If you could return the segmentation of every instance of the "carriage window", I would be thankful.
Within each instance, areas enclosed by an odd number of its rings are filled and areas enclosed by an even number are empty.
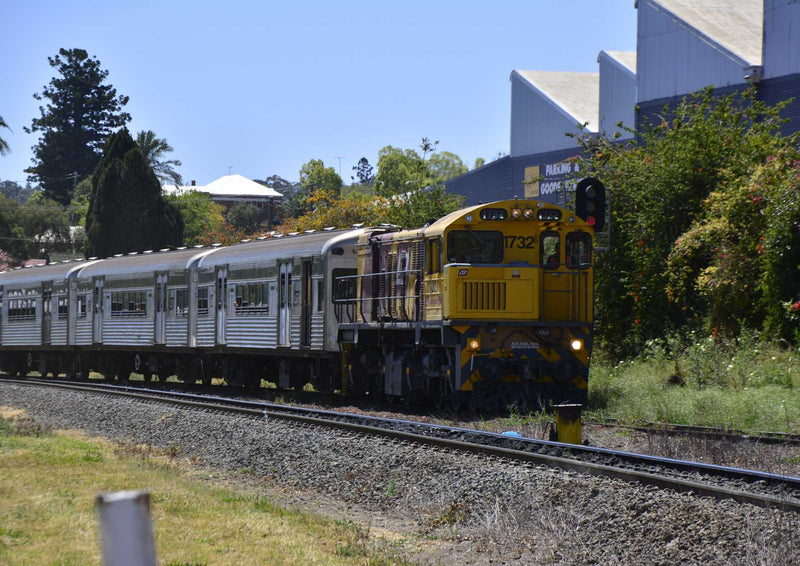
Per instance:
[[[250,316],[269,314],[267,283],[249,283],[247,284],[241,284],[236,286],[235,312],[237,315]]]
[[[35,318],[35,299],[10,299],[8,302],[8,321],[16,321],[14,322],[34,320]]]
[[[567,267],[575,269],[584,269],[591,266],[591,258],[592,246],[590,234],[585,232],[571,232],[566,237],[566,259]]]
[[[541,266],[546,269],[555,269],[559,267],[560,263],[560,235],[556,232],[544,232],[541,237],[540,252],[540,258]]]
[[[111,317],[143,317],[147,314],[146,291],[133,291],[111,292]]]
[[[58,307],[57,317],[59,320],[67,318],[68,312],[68,298],[65,296],[59,296],[57,300],[57,309]]]
[[[504,242],[503,233],[499,231],[479,230],[454,230],[447,235],[447,258],[450,263],[502,263]]]
[[[315,288],[313,300],[314,304],[313,312],[318,313],[322,313],[324,309],[324,279],[319,279],[315,281]]]
[[[199,316],[208,316],[209,292],[209,287],[202,287],[198,289],[197,307]]]
[[[168,312],[175,317],[184,317],[188,316],[188,289],[173,289],[169,291],[169,303]]]
[[[77,296],[76,307],[76,317],[80,319],[87,317],[87,307],[89,294],[81,294]]]

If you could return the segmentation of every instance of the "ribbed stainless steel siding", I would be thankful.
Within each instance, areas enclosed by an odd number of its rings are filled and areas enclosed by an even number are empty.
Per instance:
[[[180,319],[169,319],[166,321],[165,332],[165,339],[166,345],[175,347],[188,345],[188,318],[182,318]]]
[[[227,319],[226,332],[227,346],[238,347],[261,348],[275,348],[277,341],[277,326],[276,317],[272,316],[265,316],[263,317],[231,317]]]
[[[290,325],[290,341],[292,349],[299,349],[300,339],[301,333],[300,316],[296,316],[292,315]]]
[[[67,322],[65,318],[61,320],[55,320],[52,322],[51,329],[50,344],[56,346],[67,345]]]
[[[41,345],[41,329],[39,324],[35,320],[28,323],[9,323],[4,326],[3,337],[3,346],[36,346]]]
[[[154,344],[154,330],[153,321],[145,319],[139,320],[124,319],[122,320],[103,320],[103,345],[112,345],[148,346]]]
[[[324,321],[324,317],[320,314],[311,316],[311,338],[310,345],[313,350],[322,350],[324,347],[324,338],[325,334]]]
[[[77,319],[76,328],[75,345],[91,345],[93,337],[92,334],[92,324],[91,319],[87,318]]]
[[[200,347],[210,347],[215,345],[215,322],[213,317],[203,317],[198,319],[197,328],[197,345]]]

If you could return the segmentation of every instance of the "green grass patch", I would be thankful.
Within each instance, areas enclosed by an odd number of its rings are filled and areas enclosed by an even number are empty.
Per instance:
[[[16,412],[2,411],[0,418],[0,564],[97,564],[101,560],[94,499],[97,493],[146,488],[150,493],[158,559],[161,564],[389,564],[399,561],[395,554],[376,549],[367,532],[356,525],[329,520],[315,515],[283,507],[262,494],[236,490],[195,477],[197,470],[186,467],[169,453],[139,446],[118,446],[66,432],[46,433]]]
[[[650,421],[735,428],[751,431],[770,431],[800,433],[800,355],[794,350],[777,345],[762,344],[750,338],[724,343],[706,339],[681,349],[671,350],[663,344],[652,343],[650,348],[636,359],[614,364],[601,361],[592,365],[589,382],[589,414],[597,418],[613,418],[628,422]]]

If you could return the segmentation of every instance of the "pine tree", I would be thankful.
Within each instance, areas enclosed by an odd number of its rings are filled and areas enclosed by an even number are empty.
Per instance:
[[[108,257],[118,253],[160,249],[170,246],[177,246],[182,244],[184,224],[178,210],[162,198],[160,183],[127,129],[123,128],[108,138],[102,159],[92,175],[92,188],[86,222],[87,245],[86,256]]]
[[[118,95],[111,85],[103,84],[109,72],[101,69],[99,61],[82,49],[60,49],[58,55],[48,58],[49,64],[59,72],[43,89],[42,94],[34,94],[35,100],[47,99],[46,105],[39,108],[41,116],[33,120],[30,128],[24,128],[27,133],[42,132],[38,144],[32,148],[34,152],[34,165],[26,170],[32,180],[41,184],[46,196],[64,205],[69,203],[75,184],[90,175],[100,160],[104,142],[114,129],[125,125],[132,117],[121,109],[128,103],[128,96]]]

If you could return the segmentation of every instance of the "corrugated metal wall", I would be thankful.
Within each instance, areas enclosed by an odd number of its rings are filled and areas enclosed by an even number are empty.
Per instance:
[[[547,152],[574,147],[574,140],[565,136],[565,132],[579,133],[575,119],[570,118],[565,112],[559,110],[553,102],[533,88],[528,81],[514,73],[511,77],[511,122],[510,155],[514,157]]]
[[[636,98],[636,78],[634,74],[622,67],[608,55],[601,53],[598,60],[600,78],[599,113],[600,133],[612,139],[616,132],[620,133],[620,139],[630,139],[631,135],[618,128],[616,124],[620,122],[630,128],[635,127],[634,109]]]
[[[638,88],[638,101],[649,101],[674,97],[698,90],[709,85],[724,87],[742,83],[744,75],[743,69],[748,63],[690,32],[686,25],[677,21],[653,2],[641,1],[638,5],[637,60]]]
[[[764,48],[763,55],[764,77],[768,79],[777,78],[786,78],[800,73],[800,3],[795,1],[779,0],[765,0],[764,7]]]

